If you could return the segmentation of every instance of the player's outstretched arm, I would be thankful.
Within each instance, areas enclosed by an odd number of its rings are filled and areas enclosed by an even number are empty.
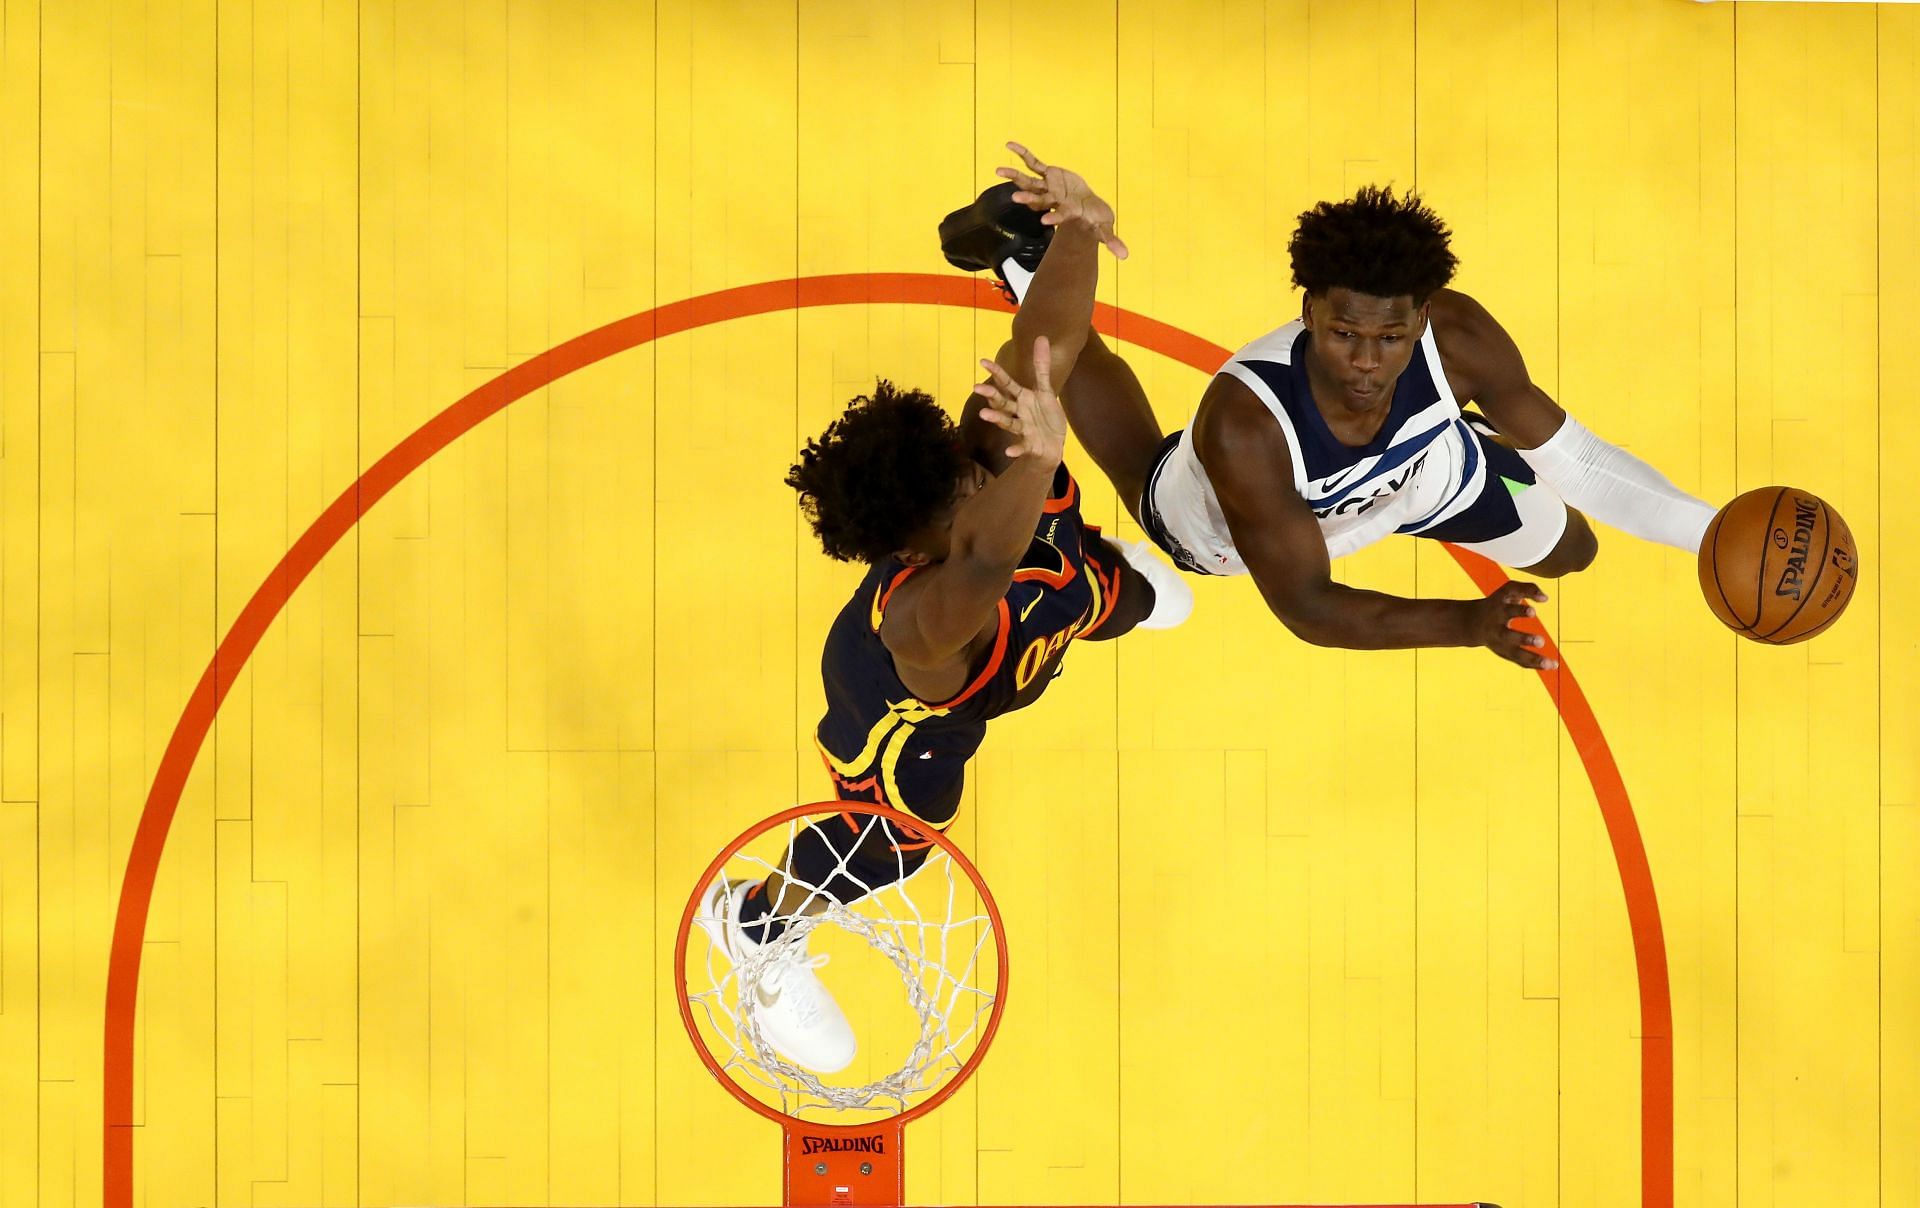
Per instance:
[[[975,389],[988,400],[979,417],[1005,431],[1010,438],[1008,467],[967,499],[953,516],[948,556],[911,582],[912,592],[886,614],[881,637],[897,661],[926,671],[951,672],[973,643],[997,621],[999,606],[1011,584],[1013,574],[1032,542],[1034,530],[1063,454],[1067,427],[1064,411],[1051,385],[1046,341],[1041,338],[1033,348],[1036,382],[1032,387],[1015,380],[1005,366],[983,360],[991,380]]]
[[[1041,214],[1041,222],[1056,229],[1015,317],[1007,366],[1017,380],[1031,384],[1033,379],[1027,356],[1036,338],[1047,337],[1051,353],[1052,381],[1056,389],[1065,386],[1089,333],[1098,274],[1097,250],[1103,243],[1118,258],[1124,258],[1128,251],[1114,230],[1115,217],[1111,206],[1094,192],[1081,175],[1059,166],[1047,164],[1019,142],[1008,142],[1008,149],[1019,157],[1029,171],[1003,166],[996,173],[1019,186],[1012,199]]]
[[[997,172],[1018,187],[1012,199],[1041,214],[1042,223],[1056,228],[1014,319],[1012,336],[995,357],[1018,382],[1033,383],[1031,352],[1035,340],[1044,337],[1049,343],[1052,384],[1063,389],[1091,335],[1091,319],[1098,276],[1098,248],[1103,244],[1123,259],[1127,250],[1113,230],[1114,212],[1076,172],[1045,163],[1018,142],[1006,144],[1036,175],[1007,166]],[[961,433],[976,459],[998,474],[1011,463],[1004,452],[1011,439],[1005,431],[977,419],[984,400],[978,394],[969,399],[960,418]]]
[[[1462,398],[1477,402],[1490,422],[1509,439],[1535,472],[1573,508],[1633,535],[1696,554],[1716,508],[1678,488],[1653,466],[1596,436],[1566,412],[1531,379],[1519,349],[1505,329],[1473,298],[1457,291],[1441,290],[1432,298],[1430,313],[1447,374]]]
[[[1293,488],[1292,457],[1278,425],[1250,389],[1231,376],[1220,375],[1210,384],[1195,431],[1196,449],[1223,510],[1236,547],[1271,610],[1296,636],[1319,646],[1364,649],[1481,645],[1526,668],[1551,669],[1557,664],[1536,652],[1542,639],[1511,628],[1514,621],[1533,615],[1530,601],[1544,601],[1547,596],[1531,583],[1510,583],[1483,600],[1407,599],[1333,582],[1328,551],[1315,516]]]

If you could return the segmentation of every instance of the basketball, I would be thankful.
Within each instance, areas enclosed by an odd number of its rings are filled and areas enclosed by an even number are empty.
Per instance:
[[[1741,494],[1719,511],[1708,528],[1698,556],[1698,576],[1708,604],[1718,618],[1737,633],[1763,643],[1782,645],[1806,640],[1826,630],[1844,612],[1856,586],[1858,574],[1856,547],[1849,528],[1837,512],[1815,494],[1789,487],[1769,486]]]

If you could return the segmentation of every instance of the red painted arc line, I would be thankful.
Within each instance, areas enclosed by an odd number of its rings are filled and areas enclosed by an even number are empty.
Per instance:
[[[495,377],[433,417],[378,460],[319,515],[265,578],[219,644],[175,726],[143,808],[125,869],[110,948],[104,1022],[103,1200],[107,1208],[133,1208],[133,1066],[138,982],[146,924],[160,861],[184,787],[221,704],[269,626],[320,561],[382,497],[453,441],[511,403],[585,366],[668,335],[752,315],[835,304],[929,304],[1004,311],[1011,308],[982,280],[930,274],[846,274],[767,282],[701,295],[615,321],[554,347]],[[1641,1132],[1643,1208],[1671,1208],[1673,1201],[1672,1030],[1667,965],[1656,892],[1631,803],[1603,732],[1563,658],[1559,672],[1541,676],[1592,782],[1621,876],[1635,952],[1641,1011]],[[1156,320],[1102,304],[1094,310],[1097,329],[1211,375],[1229,355],[1229,350]],[[1504,582],[1504,573],[1479,556],[1448,547],[1483,592]]]
[[[1552,637],[1536,622],[1522,627],[1545,637],[1544,654],[1560,663],[1559,671],[1537,673],[1552,698],[1587,773],[1612,846],[1628,910],[1640,1002],[1642,1180],[1642,1208],[1672,1208],[1674,1193],[1673,1138],[1673,1071],[1670,984],[1662,924],[1650,864],[1624,782],[1592,708]],[[1490,594],[1508,580],[1505,572],[1490,560],[1450,544],[1449,551],[1484,593]]]

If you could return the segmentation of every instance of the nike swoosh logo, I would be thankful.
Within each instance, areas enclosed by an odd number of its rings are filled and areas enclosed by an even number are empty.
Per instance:
[[[1019,615],[1019,621],[1024,622],[1030,614],[1038,605],[1042,597],[1036,594],[1036,597],[1023,609]]]
[[[1360,470],[1371,465],[1378,458],[1371,458],[1366,461],[1356,464],[1317,484],[1320,491],[1329,494],[1341,489],[1349,482],[1349,476]]]

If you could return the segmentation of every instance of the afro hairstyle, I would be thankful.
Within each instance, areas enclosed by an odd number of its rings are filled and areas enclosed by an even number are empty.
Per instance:
[[[825,552],[835,560],[879,563],[906,546],[914,533],[930,522],[955,498],[956,486],[971,460],[950,417],[926,392],[900,389],[882,378],[870,395],[857,396],[817,440],[808,440],[784,482],[798,492],[801,506]]]
[[[1389,298],[1408,295],[1417,307],[1451,280],[1458,262],[1449,245],[1451,232],[1415,192],[1396,197],[1390,187],[1363,186],[1352,198],[1338,202],[1321,202],[1302,214],[1289,245],[1294,283],[1310,295],[1324,296],[1328,290],[1341,287],[1375,297]]]

